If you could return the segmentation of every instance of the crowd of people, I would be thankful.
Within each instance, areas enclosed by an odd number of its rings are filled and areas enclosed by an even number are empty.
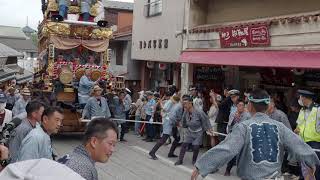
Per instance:
[[[132,126],[135,136],[142,137],[145,142],[153,142],[158,139],[149,153],[150,159],[158,160],[156,153],[161,146],[171,144],[168,154],[168,158],[176,158],[175,166],[183,164],[184,157],[187,151],[193,151],[192,164],[196,167],[191,177],[195,180],[200,173],[204,177],[211,173],[213,173],[226,164],[225,176],[229,176],[233,166],[237,166],[237,175],[243,179],[259,179],[268,178],[275,179],[285,173],[295,176],[320,178],[319,155],[314,149],[320,149],[320,125],[319,106],[315,102],[315,93],[305,90],[298,90],[296,98],[292,99],[288,109],[284,108],[285,104],[276,96],[270,96],[265,90],[257,89],[243,93],[236,89],[226,88],[223,95],[217,94],[213,89],[206,93],[195,87],[191,87],[188,94],[182,95],[175,86],[170,86],[164,94],[154,91],[140,91],[138,99],[133,103],[131,90],[127,88],[116,92],[107,85],[102,83],[94,83],[88,78],[85,84],[80,82],[78,91],[81,95],[79,101],[83,106],[82,119],[92,120],[86,126],[83,143],[74,149],[72,153],[61,158],[57,161],[64,164],[88,180],[98,180],[94,162],[107,162],[114,150],[117,141],[126,142],[125,135]],[[23,119],[22,123],[12,133],[8,144],[0,146],[1,157],[0,165],[4,167],[9,163],[8,159],[10,156],[10,163],[18,163],[25,160],[47,158],[45,159],[57,160],[52,148],[50,135],[57,134],[62,124],[63,114],[62,108],[47,105],[37,100],[31,100],[31,91],[27,88],[23,88],[19,94],[11,88],[6,91],[0,91],[0,122],[2,127],[14,117]],[[198,159],[200,148],[206,145],[211,149]],[[174,154],[177,146],[181,146],[179,154]],[[136,120],[132,124],[130,119]]]
[[[266,91],[258,90],[241,94],[238,89],[226,88],[223,95],[218,95],[213,89],[208,92],[210,103],[209,107],[203,94],[199,89],[192,87],[187,95],[181,95],[178,90],[170,90],[161,97],[156,93],[149,92],[140,92],[140,97],[133,105],[135,112],[135,119],[139,122],[135,123],[135,132],[139,137],[146,133],[146,141],[151,142],[158,136],[162,136],[148,153],[151,159],[158,160],[156,153],[161,146],[171,143],[171,137],[175,138],[168,153],[168,158],[177,158],[175,165],[183,164],[184,155],[188,150],[193,152],[192,162],[203,176],[216,171],[223,165],[227,164],[224,176],[230,176],[231,168],[236,165],[240,170],[243,163],[251,163],[252,159],[245,159],[246,154],[240,153],[251,153],[241,151],[255,151],[252,158],[261,158],[257,165],[263,161],[273,163],[273,172],[269,168],[257,176],[250,174],[250,169],[246,172],[238,171],[238,175],[244,179],[259,179],[263,177],[277,177],[283,174],[288,175],[293,178],[313,176],[309,167],[316,169],[314,174],[316,179],[320,179],[318,153],[311,149],[319,150],[319,125],[318,112],[319,106],[313,101],[316,97],[313,92],[299,89],[288,105],[288,110],[283,100],[276,94],[269,95]],[[209,150],[205,156],[196,164],[200,147],[203,147],[209,140]],[[245,128],[241,129],[241,135],[236,130],[241,124],[247,124]],[[181,144],[180,154],[175,155],[175,148]],[[162,122],[162,125],[152,124],[154,122]],[[156,127],[161,127],[159,131],[154,131]],[[141,123],[140,120],[148,122],[148,124]],[[235,145],[239,145],[239,149],[234,149]],[[277,157],[276,161],[269,159]],[[249,135],[250,130],[255,132]],[[146,125],[146,131],[142,130]],[[237,133],[235,137],[230,135]]]
[[[96,162],[106,163],[114,151],[116,142],[117,142],[118,130],[116,124],[107,118],[99,117],[95,118],[87,124],[83,139],[83,143],[76,147],[73,152],[59,159],[53,150],[51,136],[58,133],[64,117],[63,111],[60,107],[48,106],[37,100],[29,100],[25,108],[26,115],[13,131],[10,134],[8,141],[4,144],[0,144],[0,171],[3,170],[0,174],[0,179],[23,179],[33,177],[42,178],[36,174],[31,174],[23,171],[17,172],[21,167],[28,169],[33,167],[35,163],[24,163],[22,162],[39,159],[47,159],[58,162],[65,165],[65,168],[72,170],[86,180],[97,180],[98,177],[95,167]],[[1,117],[1,127],[0,132],[13,119],[11,111],[4,108],[5,112],[11,116],[5,122],[3,117]],[[7,101],[7,95],[2,91],[0,91],[0,101],[5,104]],[[9,165],[11,168],[2,169]],[[53,166],[53,172],[57,166]],[[12,169],[16,170],[13,173]]]

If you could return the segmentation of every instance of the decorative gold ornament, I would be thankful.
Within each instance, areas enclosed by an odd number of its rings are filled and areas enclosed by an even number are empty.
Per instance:
[[[70,14],[80,14],[80,7],[78,6],[70,6],[68,12]]]
[[[96,17],[98,15],[98,11],[97,10],[99,7],[99,3],[95,3],[90,9],[90,15]]]
[[[102,28],[98,29],[94,29],[92,32],[92,33],[91,37],[101,39],[101,38],[104,39],[110,39],[112,36],[112,30],[108,28]]]
[[[53,70],[54,66],[52,61],[51,63],[49,58],[49,64],[47,68],[47,73],[48,71],[49,76],[53,76]]]
[[[62,35],[66,36],[70,35],[70,28],[69,24],[62,23],[50,22],[49,22],[43,27],[42,32],[43,36],[47,37],[48,36],[51,34]]]
[[[96,81],[100,79],[101,75],[101,72],[99,70],[95,69],[96,70],[92,70],[91,77],[92,81]]]
[[[62,84],[66,85],[72,82],[73,78],[73,76],[72,72],[68,71],[63,71],[65,72],[61,72],[59,79]]]
[[[85,69],[83,68],[78,68],[76,71],[75,76],[78,81],[82,78],[81,77],[85,74]]]
[[[91,33],[91,29],[85,26],[76,26],[78,27],[74,27],[72,31],[73,31],[73,35],[77,37],[83,37],[87,38],[89,37]]]
[[[59,79],[62,84],[66,85],[72,82],[73,78],[73,74],[70,68],[71,67],[66,66],[62,66],[64,67],[61,67],[61,72],[59,76]]]
[[[57,5],[56,0],[48,0],[48,6],[47,10],[50,11],[58,11],[59,7],[58,9],[58,3]]]

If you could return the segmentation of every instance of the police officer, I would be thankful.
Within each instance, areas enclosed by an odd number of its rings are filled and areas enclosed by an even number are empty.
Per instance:
[[[298,116],[297,123],[297,127],[295,130],[296,133],[300,135],[300,136],[308,145],[314,149],[320,149],[320,114],[319,105],[315,103],[313,99],[314,99],[315,95],[313,92],[306,90],[298,90],[299,98],[298,102],[302,108]],[[318,166],[317,166],[315,175],[317,179],[320,179],[320,167]],[[320,157],[320,153],[316,152],[318,157]]]

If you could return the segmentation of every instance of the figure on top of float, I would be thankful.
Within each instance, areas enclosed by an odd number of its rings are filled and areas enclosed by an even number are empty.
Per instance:
[[[85,65],[86,66],[97,66],[95,63],[95,59],[93,55],[89,55],[87,62]]]
[[[81,12],[83,19],[83,21],[89,21],[90,17],[90,12],[91,6],[97,2],[97,0],[82,0],[81,3]]]
[[[63,17],[65,19],[67,16],[68,11],[70,4],[70,0],[57,0],[57,2],[59,6],[59,15]]]

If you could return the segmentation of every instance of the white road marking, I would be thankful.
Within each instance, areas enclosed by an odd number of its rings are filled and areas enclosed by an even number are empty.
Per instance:
[[[185,166],[179,165],[180,166],[175,166],[176,167],[190,174],[190,178],[193,170],[194,169],[189,168]],[[174,166],[174,163],[174,162],[171,161],[166,158],[159,155],[157,155],[159,161],[160,159],[161,161],[171,165]],[[135,149],[140,151],[148,155],[149,157],[148,153],[149,155],[149,150],[142,148],[138,146],[130,146],[133,147]],[[211,177],[207,176],[206,178],[203,178],[199,175],[198,179],[201,180],[201,179],[210,180],[218,180]]]

